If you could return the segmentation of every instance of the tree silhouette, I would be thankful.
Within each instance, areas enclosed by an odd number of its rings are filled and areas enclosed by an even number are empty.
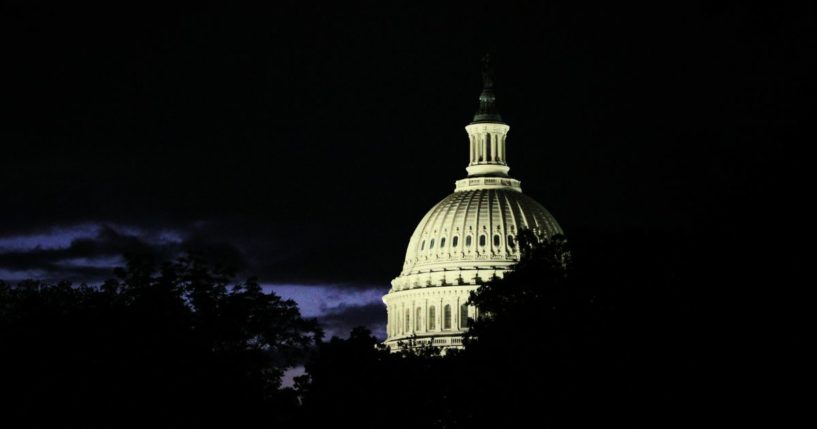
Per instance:
[[[62,427],[161,426],[201,426],[214,423],[292,423],[298,402],[292,390],[280,389],[283,371],[298,362],[322,334],[315,321],[302,319],[294,302],[263,292],[255,279],[234,282],[232,272],[191,256],[158,267],[148,259],[130,258],[127,268],[115,270],[117,275],[99,288],[27,281],[14,286],[0,283],[0,342],[3,352],[3,404],[11,415],[31,426],[57,424]]]
[[[303,401],[304,419],[300,422],[308,427],[347,426],[362,428],[379,428],[386,424],[393,428],[441,427],[449,422],[450,407],[446,399],[451,383],[447,378],[454,374],[453,360],[441,358],[434,348],[405,349],[395,353],[389,351],[365,328],[355,328],[347,339],[333,338],[326,342],[320,342],[305,367],[306,374],[298,379],[297,387]]]
[[[666,250],[673,245],[670,240],[665,247],[652,247],[636,236],[607,243],[598,240],[581,242],[577,249],[569,249],[567,240],[561,236],[546,238],[529,230],[519,233],[520,262],[502,278],[489,282],[472,293],[470,303],[480,309],[481,317],[474,321],[466,337],[460,367],[471,374],[462,377],[462,383],[470,393],[469,400],[453,405],[465,425],[512,425],[534,422],[562,425],[594,424],[613,421],[649,421],[673,416],[673,423],[693,415],[685,406],[685,397],[696,392],[695,375],[688,370],[694,363],[686,354],[701,346],[687,336],[695,325],[686,316],[688,302],[676,292],[681,280],[665,266]]]
[[[161,265],[136,257],[100,287],[28,281],[12,285],[0,283],[0,351],[4,415],[34,427],[199,426],[214,424],[253,426],[440,428],[506,427],[530,424],[564,426],[630,421],[670,424],[697,416],[688,398],[700,398],[706,374],[697,369],[714,336],[706,337],[707,320],[699,317],[694,304],[703,296],[693,280],[705,279],[704,270],[690,270],[693,253],[668,236],[571,236],[570,251],[564,236],[547,238],[523,230],[517,239],[522,258],[513,270],[474,291],[470,303],[480,308],[480,317],[472,322],[463,350],[450,350],[442,356],[434,347],[410,347],[389,353],[367,329],[355,329],[348,338],[324,340],[316,322],[302,319],[294,303],[263,292],[254,279],[236,282],[233,273],[192,256]],[[295,389],[280,388],[284,369],[304,361],[305,374],[297,379]]]
[[[512,272],[481,287],[473,293],[470,304],[478,306],[483,317],[473,322],[463,350],[450,350],[442,357],[435,348],[409,344],[394,354],[383,350],[367,331],[357,331],[347,340],[335,339],[319,345],[306,367],[306,374],[300,381],[300,392],[315,427],[331,422],[355,424],[364,427],[382,426],[385,422],[394,427],[496,427],[542,421],[543,415],[551,422],[561,421],[554,411],[576,401],[591,399],[581,382],[589,377],[579,374],[589,366],[581,357],[592,348],[593,309],[591,292],[570,283],[571,260],[564,237],[557,237],[547,240],[528,231],[519,234],[521,261]]]

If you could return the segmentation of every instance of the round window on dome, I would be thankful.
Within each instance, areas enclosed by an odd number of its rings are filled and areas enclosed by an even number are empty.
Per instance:
[[[486,244],[486,237],[483,233],[483,235],[480,235],[479,240],[479,246],[484,247]]]
[[[470,236],[466,236],[465,243],[465,247],[471,247],[472,241],[472,236],[468,235]]]
[[[440,244],[440,248],[444,248],[446,244],[446,238],[444,237],[442,238],[441,239]]]
[[[458,246],[458,236],[454,236],[452,239],[452,247],[455,248]]]
[[[508,235],[507,238],[508,247],[513,248],[515,248],[515,241],[513,236],[512,235]]]
[[[424,250],[425,245],[425,241],[424,239],[421,243],[420,249],[421,251]]]
[[[429,245],[429,249],[433,249],[434,248],[435,240],[433,239],[432,238]]]
[[[500,245],[501,238],[500,237],[497,233],[493,238],[493,243],[494,247],[499,247]]]

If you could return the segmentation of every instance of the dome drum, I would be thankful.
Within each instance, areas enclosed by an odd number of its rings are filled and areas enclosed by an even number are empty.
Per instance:
[[[388,337],[385,344],[394,350],[403,342],[414,340],[416,345],[427,343],[437,346],[448,347],[458,347],[462,345],[462,335],[468,329],[469,319],[475,319],[478,315],[476,307],[466,305],[471,291],[476,289],[478,285],[465,285],[440,288],[424,288],[390,293],[383,298],[387,307],[388,321],[387,325]]]
[[[392,291],[398,291],[426,287],[441,287],[463,285],[477,285],[482,284],[494,278],[502,278],[504,274],[516,261],[503,264],[497,264],[493,262],[489,266],[483,267],[466,267],[454,269],[443,269],[435,271],[416,273],[398,277],[392,280]]]

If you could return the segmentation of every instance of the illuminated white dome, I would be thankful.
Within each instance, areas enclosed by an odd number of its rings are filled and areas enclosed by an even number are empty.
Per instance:
[[[508,176],[509,168],[506,161],[506,139],[509,129],[497,112],[490,73],[484,73],[484,88],[480,98],[480,106],[473,122],[466,127],[470,145],[468,177],[457,181],[455,191],[437,204],[423,217],[410,239],[402,271],[392,282],[392,288],[383,298],[388,315],[386,344],[395,349],[398,343],[413,337],[419,342],[444,347],[459,347],[462,343],[462,335],[467,329],[468,318],[476,318],[479,310],[466,305],[470,292],[491,279],[503,276],[519,259],[516,236],[520,230],[531,229],[548,236],[562,234],[562,230],[551,214],[539,203],[522,193],[519,181]]]
[[[536,201],[522,193],[519,188],[510,186],[497,188],[480,186],[486,182],[517,182],[511,179],[481,178],[464,180],[476,182],[453,193],[432,208],[421,221],[410,239],[402,272],[393,284],[398,290],[427,285],[417,284],[418,274],[450,271],[458,275],[473,268],[505,267],[518,261],[518,252],[515,241],[516,234],[522,229],[531,229],[543,232],[549,236],[563,232],[551,214]]]

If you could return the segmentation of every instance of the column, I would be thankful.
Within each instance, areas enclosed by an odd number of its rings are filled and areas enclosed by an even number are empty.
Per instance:
[[[459,295],[456,299],[455,304],[456,311],[454,314],[456,318],[455,319],[456,323],[457,331],[461,331],[463,327],[462,320],[461,322],[460,302],[460,298]]]
[[[476,162],[479,163],[482,161],[482,136],[478,134],[475,138],[476,142],[475,141],[476,149]]]
[[[424,328],[424,332],[428,332],[429,330],[428,306],[428,299],[424,299],[423,312],[423,316],[425,320],[425,323],[423,327]]]
[[[416,333],[417,322],[416,321],[416,304],[413,300],[411,303],[411,307],[409,312],[410,316],[410,319],[411,333]]]
[[[443,326],[444,318],[444,313],[443,300],[444,299],[440,298],[438,315],[436,315],[437,317],[439,326],[441,331],[444,330],[444,324]]]
[[[497,135],[492,135],[491,142],[491,161],[496,162],[497,160],[497,156],[498,142]]]

